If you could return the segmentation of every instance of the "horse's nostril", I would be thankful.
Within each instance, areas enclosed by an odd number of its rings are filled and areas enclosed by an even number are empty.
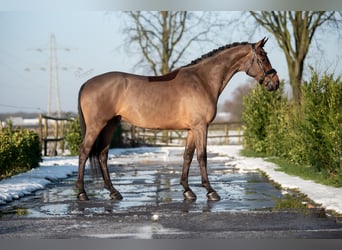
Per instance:
[[[278,89],[278,85],[276,81],[275,83],[271,81],[267,81],[265,84],[266,87],[268,91],[274,91]]]

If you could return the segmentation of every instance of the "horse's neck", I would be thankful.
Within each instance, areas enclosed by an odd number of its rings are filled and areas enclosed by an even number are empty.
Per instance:
[[[238,47],[234,47],[220,53],[208,59],[200,65],[205,73],[206,79],[206,83],[212,91],[213,96],[218,99],[219,96],[222,92],[230,80],[236,73],[245,69],[246,57],[249,51],[249,48],[244,46],[240,46]]]

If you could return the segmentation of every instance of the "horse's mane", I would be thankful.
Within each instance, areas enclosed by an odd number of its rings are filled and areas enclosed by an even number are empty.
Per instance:
[[[180,67],[182,68],[194,65],[200,62],[205,59],[215,55],[216,54],[227,49],[238,46],[243,45],[247,45],[252,43],[244,42],[233,42],[235,43],[225,45],[211,51],[192,61],[188,64],[184,66]],[[171,80],[176,77],[179,71],[179,68],[176,69],[166,74],[158,76],[149,76],[148,79],[150,82],[159,81],[166,81]]]
[[[233,42],[235,43],[225,45],[211,51],[192,61],[188,64],[182,67],[187,67],[198,63],[205,59],[215,55],[216,54],[224,50],[241,45],[246,45],[251,43],[245,42]]]

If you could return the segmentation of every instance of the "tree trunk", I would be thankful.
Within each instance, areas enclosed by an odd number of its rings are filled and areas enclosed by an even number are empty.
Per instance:
[[[297,59],[288,63],[289,79],[290,84],[292,88],[292,99],[294,103],[300,105],[301,103],[301,97],[302,95],[301,90],[302,74],[303,70],[304,60]]]
[[[162,48],[163,46],[162,53],[160,73],[163,74],[165,74],[170,72],[169,63],[170,58],[169,57],[169,50],[170,52],[169,43],[170,33],[170,29],[168,26],[169,13],[166,11],[161,11],[162,21]]]

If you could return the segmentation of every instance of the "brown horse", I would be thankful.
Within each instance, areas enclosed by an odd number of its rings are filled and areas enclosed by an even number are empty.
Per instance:
[[[88,200],[84,187],[84,177],[85,163],[89,157],[91,164],[99,164],[104,181],[104,187],[109,190],[111,199],[122,200],[121,194],[113,187],[107,166],[108,152],[112,134],[121,119],[140,127],[154,129],[183,129],[189,131],[185,146],[183,168],[180,183],[184,188],[184,199],[195,200],[196,196],[188,185],[188,175],[191,162],[196,148],[202,181],[202,186],[206,188],[208,200],[217,200],[221,198],[211,186],[207,174],[207,128],[216,116],[218,97],[234,74],[241,71],[254,78],[266,87],[270,91],[278,90],[279,80],[276,70],[272,68],[263,47],[267,40],[265,38],[256,43],[236,43],[224,46],[207,54],[187,65],[179,68],[163,76],[142,76],[119,72],[111,72],[96,76],[85,83],[80,89],[78,104],[83,140],[79,150],[79,163],[77,185],[79,200]]]

